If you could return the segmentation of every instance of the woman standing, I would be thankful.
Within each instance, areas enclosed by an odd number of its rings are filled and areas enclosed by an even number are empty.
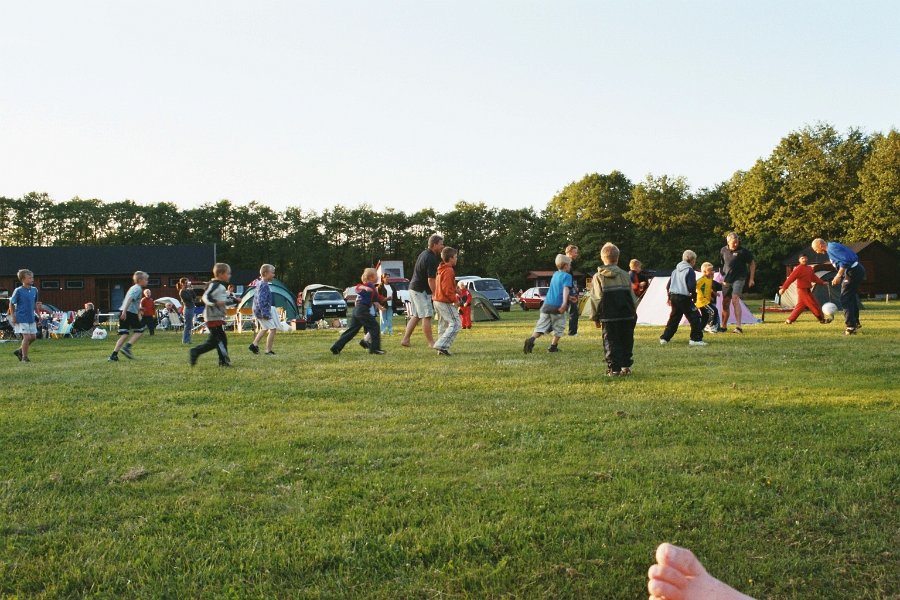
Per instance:
[[[392,327],[393,315],[394,297],[395,293],[393,289],[389,284],[389,278],[387,274],[383,274],[377,290],[379,294],[387,299],[380,311],[381,322],[380,331],[382,335],[393,335],[393,325]]]
[[[182,339],[182,344],[190,344],[194,318],[194,310],[196,302],[196,295],[188,278],[182,277],[176,286],[182,305],[182,316],[184,321],[184,325]]]

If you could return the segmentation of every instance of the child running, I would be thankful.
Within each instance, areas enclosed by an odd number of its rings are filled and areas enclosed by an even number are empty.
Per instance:
[[[111,354],[108,358],[108,362],[117,362],[119,351],[128,358],[133,360],[132,346],[141,336],[145,329],[140,316],[140,303],[143,296],[143,287],[147,284],[149,277],[147,273],[142,271],[136,271],[133,276],[134,283],[126,293],[120,310],[118,331],[119,337]]]
[[[572,259],[564,254],[557,254],[555,264],[558,270],[552,277],[548,291],[540,310],[540,317],[531,336],[524,342],[524,353],[532,353],[537,338],[545,334],[553,333],[553,338],[547,352],[559,352],[558,343],[564,332],[566,316],[566,312],[569,308],[569,295],[573,282],[570,272]]]
[[[378,295],[376,287],[377,279],[377,271],[373,268],[366,268],[361,275],[361,283],[356,286],[357,299],[354,308],[349,326],[334,344],[330,348],[331,352],[337,356],[362,328],[370,340],[361,340],[359,344],[371,354],[382,355],[387,353],[380,348],[380,331],[379,326],[374,316],[371,312],[372,307],[379,308],[384,298]]]
[[[272,312],[275,308],[272,304],[272,296],[270,284],[275,274],[275,267],[270,264],[263,264],[260,268],[260,279],[257,283],[253,303],[253,313],[258,327],[258,331],[248,348],[253,354],[259,354],[258,344],[262,337],[267,334],[265,355],[274,355],[273,346],[277,328]]]
[[[701,321],[701,326],[706,332],[713,333],[718,333],[720,325],[718,311],[716,307],[716,300],[718,292],[722,290],[722,285],[713,279],[714,271],[714,267],[712,263],[708,262],[704,262],[701,267],[702,276],[696,281],[696,307],[700,311]]]
[[[708,346],[707,342],[703,342],[703,333],[700,316],[694,303],[696,296],[696,275],[694,269],[696,261],[696,254],[691,250],[685,250],[682,257],[682,261],[678,263],[667,284],[667,288],[671,310],[667,325],[660,339],[660,345],[668,344],[677,331],[680,322],[683,316],[687,318],[691,328],[689,346]]]
[[[435,288],[433,298],[433,304],[436,312],[440,318],[438,332],[438,338],[433,346],[440,356],[451,356],[449,349],[461,328],[461,321],[457,308],[459,304],[457,297],[454,267],[458,260],[458,251],[450,247],[444,247],[441,252],[442,261],[437,270]]]
[[[21,269],[16,273],[21,285],[15,289],[9,300],[8,316],[15,333],[21,335],[21,347],[13,352],[20,362],[30,362],[28,353],[31,344],[36,338],[37,333],[36,312],[40,311],[41,304],[38,300],[38,291],[34,284],[34,273],[27,269]]]
[[[606,243],[601,250],[601,258],[604,264],[592,278],[591,297],[597,307],[593,320],[602,327],[602,332],[608,376],[627,376],[632,373],[634,336],[637,298],[633,291],[629,275],[617,265],[620,254],[618,247],[611,243]]]
[[[824,317],[820,305],[811,292],[812,287],[814,283],[828,286],[827,282],[816,275],[812,267],[808,266],[808,257],[802,253],[799,258],[799,264],[794,268],[778,291],[779,295],[783,294],[793,282],[796,282],[797,298],[796,305],[784,324],[792,325],[804,310],[809,309],[816,318],[823,324],[828,322]]]
[[[231,277],[231,267],[225,263],[216,263],[213,268],[214,279],[210,281],[202,296],[202,300],[205,306],[204,315],[204,321],[209,333],[207,340],[203,343],[189,350],[189,364],[194,367],[199,356],[212,350],[217,350],[220,367],[231,367],[231,363],[227,348],[227,337],[224,329],[228,296],[227,285]]]

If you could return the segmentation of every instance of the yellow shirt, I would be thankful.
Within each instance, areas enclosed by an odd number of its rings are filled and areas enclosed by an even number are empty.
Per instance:
[[[699,278],[698,277],[696,285],[697,298],[695,306],[699,309],[704,307],[712,302],[713,294],[713,281],[711,277],[703,276]]]

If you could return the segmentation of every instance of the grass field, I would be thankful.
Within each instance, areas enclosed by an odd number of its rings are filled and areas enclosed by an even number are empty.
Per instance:
[[[399,336],[385,338],[386,356],[368,356],[354,342],[337,358],[327,351],[335,331],[298,332],[277,337],[275,357],[250,355],[249,334],[229,336],[235,368],[219,369],[211,353],[192,369],[177,334],[145,336],[135,348],[136,360],[106,363],[113,341],[53,340],[35,344],[30,365],[15,362],[12,343],[0,345],[0,595],[12,597],[455,598],[646,598],[646,572],[658,542],[689,545],[716,575],[757,598],[900,598],[900,510],[900,306],[869,306],[859,336],[844,337],[839,322],[822,327],[806,313],[796,325],[748,325],[745,335],[718,334],[707,348],[688,348],[686,327],[665,347],[658,346],[659,327],[638,327],[633,378],[605,378],[599,330],[584,322],[579,337],[562,339],[560,354],[521,352],[537,313],[505,312],[501,321],[460,333],[452,358],[438,358],[417,332],[412,349],[399,348]]]

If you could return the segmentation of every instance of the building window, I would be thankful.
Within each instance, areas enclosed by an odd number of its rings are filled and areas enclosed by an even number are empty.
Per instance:
[[[179,279],[180,278],[169,278],[168,282],[168,286],[171,287],[176,287],[178,283]]]
[[[161,282],[160,278],[149,278],[148,280],[147,287],[153,288],[157,288],[161,286]]]
[[[66,290],[77,290],[84,289],[84,280],[80,279],[70,279],[66,281]]]
[[[41,280],[41,289],[60,289],[60,280]]]

